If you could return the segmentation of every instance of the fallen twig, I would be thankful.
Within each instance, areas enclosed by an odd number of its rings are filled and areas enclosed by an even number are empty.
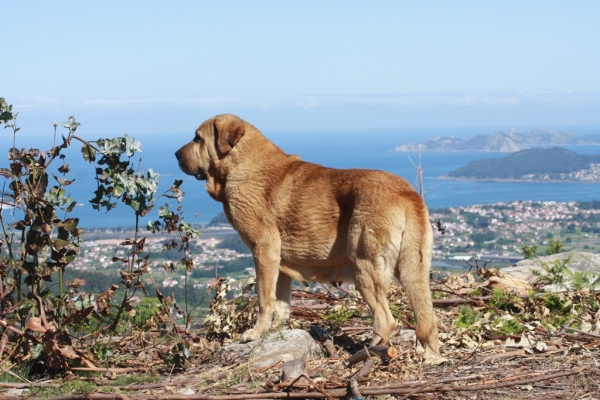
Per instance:
[[[363,365],[356,375],[355,377],[357,381],[360,381],[366,378],[376,361],[374,357],[370,357]]]
[[[369,358],[369,353],[375,354],[381,358],[393,358],[398,355],[398,351],[394,347],[382,346],[372,346],[367,349],[362,349],[346,359],[346,363],[350,365],[360,362]]]
[[[444,392],[467,391],[478,391],[494,389],[505,387],[524,385],[543,381],[580,373],[589,368],[587,367],[583,367],[575,370],[564,371],[549,375],[545,375],[526,379],[504,382],[500,382],[492,384],[472,385],[459,386],[451,385],[436,385],[430,388],[427,392]],[[366,388],[362,390],[364,394],[372,395],[383,394],[400,394],[400,392],[392,391],[382,391],[382,388],[371,388],[370,390]],[[409,397],[414,393],[408,395],[405,399]]]
[[[524,349],[518,350],[495,354],[484,356],[478,357],[478,360],[483,361],[487,361],[495,359],[515,357],[530,354]],[[543,353],[554,351],[560,349],[556,346],[550,346],[543,352],[538,354],[545,354]]]
[[[352,393],[354,399],[362,399],[363,397],[361,393],[356,379],[352,378],[349,383],[350,389]]]
[[[323,390],[316,385],[309,376],[304,373],[300,375],[291,382],[288,388],[292,388],[295,383],[301,378],[305,378],[318,392],[322,394],[327,398],[333,400],[333,397],[332,397]]]
[[[334,389],[328,391],[300,392],[254,393],[243,393],[231,395],[207,395],[203,394],[189,395],[151,395],[127,396],[131,399],[159,400],[247,400],[270,399],[311,399],[344,397],[350,395],[348,389]],[[453,385],[434,384],[425,391],[429,393],[458,392],[469,392],[496,389],[506,387],[526,385],[580,373],[589,369],[589,367],[584,367],[573,370],[563,371],[553,374],[524,379],[505,382],[498,382],[493,384]],[[409,387],[395,388],[391,385],[378,387],[357,387],[362,395],[380,395],[387,394],[404,395],[406,399],[415,393],[414,389]],[[122,400],[123,394],[88,393],[79,395],[56,397],[55,400]],[[407,382],[406,385],[414,385],[414,382]]]
[[[483,301],[489,300],[492,296],[484,296],[482,297],[461,297],[441,299],[433,299],[432,302],[434,306],[443,307],[461,304],[473,303],[477,303]]]
[[[7,324],[8,323],[4,320],[0,320],[0,325],[9,330],[10,330],[15,333],[25,337],[30,340],[31,340],[36,343],[41,343],[41,341],[36,337],[26,332],[20,330],[12,326]]]
[[[600,335],[589,332],[587,332],[572,328],[566,328],[567,330],[579,333],[581,335],[587,336],[595,338],[600,338]]]
[[[339,357],[336,350],[332,340],[327,331],[315,325],[311,325],[311,332],[316,338],[319,342],[323,344],[328,353],[329,357],[335,358]]]
[[[348,331],[355,332],[359,332],[371,330],[373,328],[370,326],[363,326],[353,325],[351,326],[346,326],[340,327],[340,330],[343,332],[350,332]]]
[[[60,384],[48,383],[36,383],[32,382],[26,383],[4,382],[0,382],[0,387],[19,389],[25,388],[36,387],[45,387],[58,388],[62,386]]]
[[[482,342],[480,341],[471,354],[459,361],[455,366],[445,373],[440,376],[437,380],[438,381],[443,378],[444,378],[457,369],[461,365],[466,361],[475,355],[478,349]],[[407,394],[400,400],[404,400],[430,386],[435,382],[428,382],[421,385],[414,389],[411,389],[408,394]]]
[[[90,367],[74,367],[70,369],[73,371],[100,372],[121,373],[138,372],[142,372],[146,370],[142,368],[112,368]]]
[[[171,380],[167,381],[154,383],[150,384],[133,384],[122,386],[114,386],[113,389],[126,390],[144,390],[160,388],[167,386],[174,386],[195,384],[202,383],[206,381],[205,379],[184,379],[186,380],[175,381]]]

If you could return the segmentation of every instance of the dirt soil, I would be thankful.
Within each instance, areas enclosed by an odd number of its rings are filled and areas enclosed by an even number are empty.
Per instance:
[[[80,389],[54,396],[59,399],[210,399],[215,400],[293,398],[442,399],[600,399],[600,293],[587,290],[558,293],[536,293],[532,287],[528,294],[513,290],[504,279],[499,287],[496,272],[481,272],[480,277],[469,274],[453,275],[433,284],[435,310],[439,321],[442,362],[428,365],[421,357],[422,348],[411,335],[414,321],[400,287],[393,287],[389,293],[391,307],[402,328],[388,345],[392,350],[379,356],[373,353],[358,362],[348,363],[350,356],[365,349],[372,335],[370,317],[362,299],[347,288],[322,287],[316,291],[294,290],[292,318],[286,327],[307,329],[323,347],[324,357],[306,360],[302,376],[282,382],[282,361],[263,368],[253,368],[245,360],[223,363],[218,355],[219,347],[236,340],[240,332],[252,324],[256,305],[253,295],[226,300],[227,286],[222,280],[221,295],[212,302],[212,314],[218,326],[209,323],[200,331],[179,330],[178,335],[140,332],[114,339],[118,349],[113,356],[121,360],[108,369],[98,367],[90,378],[81,374],[95,371],[91,368],[74,368],[63,375],[63,379],[32,382],[27,391],[12,393],[30,397],[42,395],[45,386],[65,385],[74,380],[83,380],[93,385],[84,392]],[[130,384],[120,384],[127,375],[133,377]],[[139,377],[152,377],[152,383]]]

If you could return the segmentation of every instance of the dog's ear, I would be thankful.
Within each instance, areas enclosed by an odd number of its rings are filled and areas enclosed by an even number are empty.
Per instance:
[[[245,128],[242,120],[238,117],[231,115],[217,117],[214,121],[216,139],[218,151],[222,154],[228,153],[237,143],[245,133]]]

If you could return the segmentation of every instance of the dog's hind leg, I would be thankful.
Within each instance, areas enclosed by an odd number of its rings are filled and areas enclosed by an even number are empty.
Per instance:
[[[277,315],[278,322],[282,322],[290,318],[291,294],[291,283],[292,279],[287,275],[280,272],[278,276],[276,288],[276,303],[275,307]]]
[[[432,240],[431,227],[427,225],[424,232],[407,230],[405,232],[399,262],[394,272],[396,277],[402,285],[408,300],[412,308],[417,322],[416,331],[416,336],[423,345],[425,350],[424,359],[434,359],[439,356],[438,331],[436,318],[434,314],[429,283],[429,277],[431,265],[431,254]]]
[[[383,265],[383,258],[373,261],[365,259],[358,259],[355,261],[354,276],[355,285],[372,312],[374,327],[373,344],[376,344],[381,339],[382,343],[388,343],[391,336],[396,326],[396,323],[389,309],[387,297],[387,293],[390,276],[385,273],[385,266]]]
[[[353,264],[353,276],[356,287],[368,305],[373,315],[374,325],[374,332],[373,343],[377,342],[380,337],[384,344],[388,342],[396,326],[396,323],[389,309],[387,297],[387,292],[391,276],[391,270],[389,266],[388,253],[392,246],[389,233],[384,229],[375,230],[364,226],[367,224],[357,218],[353,221],[354,229],[351,229],[349,244],[349,258]]]

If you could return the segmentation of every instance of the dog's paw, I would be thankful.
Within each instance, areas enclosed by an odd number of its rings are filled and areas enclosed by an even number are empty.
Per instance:
[[[437,352],[430,349],[426,348],[424,353],[423,356],[425,364],[432,365],[439,365],[448,362],[449,360],[443,357]]]
[[[276,319],[282,322],[283,322],[287,321],[290,317],[291,313],[290,305],[286,302],[282,301],[277,301],[275,306],[276,312]]]
[[[258,330],[254,329],[252,329],[245,331],[242,335],[240,340],[244,343],[254,341],[260,339],[261,335],[261,334]]]

